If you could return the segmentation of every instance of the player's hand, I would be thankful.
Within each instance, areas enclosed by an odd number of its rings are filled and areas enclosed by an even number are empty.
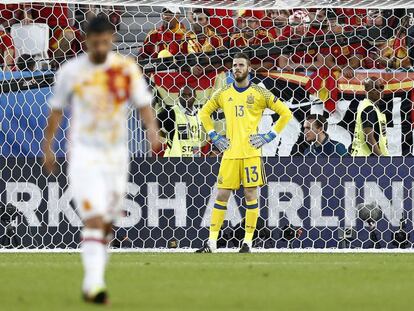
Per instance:
[[[252,146],[258,149],[259,148],[275,139],[276,137],[276,133],[273,131],[271,131],[266,134],[258,134],[250,135],[249,141]]]
[[[162,147],[161,139],[159,133],[159,131],[148,131],[148,138],[151,148],[152,151],[157,154],[161,151]]]
[[[215,131],[212,131],[208,134],[213,143],[220,151],[221,152],[223,152],[228,149],[230,145],[230,141],[227,138],[220,135]]]
[[[52,150],[48,149],[46,149],[44,153],[44,163],[43,163],[45,171],[49,174],[55,172],[57,167],[56,162],[55,156]]]

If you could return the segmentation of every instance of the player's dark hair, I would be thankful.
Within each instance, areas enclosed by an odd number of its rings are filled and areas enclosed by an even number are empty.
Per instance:
[[[314,121],[318,127],[323,129],[324,132],[328,131],[327,130],[327,126],[328,126],[326,118],[322,115],[318,114],[309,114],[308,116],[307,114],[306,120],[309,121],[314,120]]]
[[[93,34],[113,33],[115,32],[115,30],[114,26],[109,20],[106,16],[100,15],[97,16],[92,19],[91,19],[86,27],[86,35],[89,36]]]
[[[247,59],[246,60],[249,65],[250,63],[250,58],[247,54],[240,52],[239,52],[235,54],[234,59],[237,58]]]

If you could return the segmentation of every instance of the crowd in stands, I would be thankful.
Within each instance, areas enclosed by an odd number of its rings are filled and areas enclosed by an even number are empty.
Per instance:
[[[407,9],[384,10],[366,9],[345,9],[241,10],[194,8],[184,10],[177,7],[169,6],[162,9],[159,22],[146,36],[143,42],[133,47],[138,62],[142,64],[157,59],[196,54],[199,60],[204,57],[208,62],[183,65],[180,70],[198,78],[228,70],[232,64],[226,59],[212,61],[215,55],[219,55],[221,51],[250,49],[252,60],[252,67],[256,73],[272,71],[278,71],[286,73],[301,73],[318,78],[319,75],[341,77],[347,79],[354,79],[356,70],[391,70],[404,71],[411,70],[414,41],[413,16],[414,11]],[[21,4],[0,4],[0,64],[4,71],[25,70],[38,70],[36,55],[24,54],[18,55],[14,47],[11,29],[16,24],[29,25],[33,23],[47,24],[49,29],[48,69],[56,70],[66,60],[85,50],[83,29],[90,18],[99,14],[105,14],[118,30],[122,21],[125,8],[90,5],[47,4],[23,3]],[[342,40],[325,41],[329,36],[335,38],[342,36]],[[161,111],[160,117],[170,116],[170,112]],[[282,48],[277,51],[271,49],[279,43]],[[316,150],[309,149],[310,154]],[[312,86],[307,90],[311,93]]]
[[[318,83],[326,85],[330,83],[326,78],[332,76],[332,80],[341,77],[349,80],[355,78],[356,70],[394,70],[405,71],[411,69],[412,63],[409,55],[410,41],[407,37],[412,21],[409,10],[399,10],[349,9],[281,10],[247,10],[241,11],[223,10],[216,12],[212,9],[190,9],[185,14],[190,23],[190,29],[186,28],[182,22],[184,18],[181,11],[174,7],[165,7],[161,13],[162,23],[148,34],[139,53],[139,60],[144,60],[184,55],[197,54],[200,60],[205,55],[211,57],[223,50],[249,47],[255,52],[250,54],[252,58],[252,67],[256,73],[267,71],[280,71],[286,73],[304,73],[312,77],[311,87],[306,89],[311,93]],[[208,61],[202,65],[200,63],[181,69],[201,78],[213,71],[218,72],[229,69],[232,63]],[[318,153],[314,147],[325,141],[325,136],[321,134],[322,140],[313,144],[314,149],[309,147],[310,140],[305,137],[310,135],[305,131],[299,139],[303,141],[305,146],[302,150],[291,154],[311,154]],[[270,52],[271,48],[279,42],[285,43],[285,47],[293,47],[279,52]],[[324,103],[328,110],[333,112],[337,99],[332,96]],[[357,104],[346,130],[353,133],[353,128],[356,117]],[[341,41],[335,39],[327,44],[325,38],[329,36],[336,38],[342,35],[346,39]],[[341,144],[339,155],[351,153],[351,145],[348,153]],[[215,153],[211,146],[205,150],[206,154]],[[309,39],[305,46],[300,44],[305,39]],[[367,127],[365,122],[363,128],[371,129],[375,126]],[[404,133],[403,141],[410,137]],[[306,117],[298,121],[303,123]],[[409,153],[406,148],[403,153]]]
[[[324,65],[332,68],[343,69],[345,75],[350,77],[353,69],[361,68],[396,69],[407,68],[411,66],[407,51],[406,36],[410,18],[405,10],[326,9],[312,10],[274,10],[266,11],[248,10],[237,12],[226,10],[215,12],[211,9],[194,9],[186,13],[191,24],[191,29],[186,29],[181,22],[183,14],[176,8],[164,8],[162,15],[162,25],[149,33],[145,40],[144,45],[140,53],[140,58],[147,58],[166,57],[174,55],[208,52],[214,49],[250,46],[259,46],[264,44],[298,38],[321,36],[328,34],[340,34],[363,28],[369,31],[367,38],[373,39],[353,43],[346,46],[335,45],[330,47],[306,50],[290,53],[286,55],[270,55],[265,59],[256,60],[261,66],[256,65],[256,69],[261,67],[270,68],[277,67],[292,71],[305,68],[319,68]]]
[[[333,68],[341,69],[346,77],[351,77],[352,69],[362,68],[397,69],[410,67],[411,63],[407,51],[407,41],[411,44],[411,40],[406,40],[407,32],[410,25],[410,17],[406,10],[331,9],[307,10],[248,10],[238,11],[219,9],[191,9],[183,14],[178,7],[166,7],[161,11],[162,24],[148,33],[139,52],[139,59],[166,57],[174,55],[207,52],[225,48],[255,46],[298,38],[321,36],[328,34],[339,34],[364,27],[369,31],[367,38],[373,39],[353,43],[347,46],[335,45],[318,49],[303,50],[282,55],[270,55],[264,59],[257,59],[253,62],[255,69],[277,67],[290,71],[306,68],[313,69],[324,65]],[[67,4],[46,5],[42,4],[25,3],[21,4],[0,4],[0,60],[4,70],[13,70],[15,53],[10,32],[11,27],[15,24],[45,23],[50,27],[49,55],[52,60],[52,67],[57,67],[62,62],[83,50],[83,29],[90,17],[99,14],[106,14],[116,27],[120,24],[122,9],[103,9],[97,6],[78,5],[75,11],[69,9]],[[188,20],[191,29],[187,29],[183,23],[184,18]],[[195,73],[201,74],[201,68],[194,68]]]
[[[120,21],[120,16],[115,9],[103,9],[95,5],[77,5],[77,9],[73,10],[69,5],[60,3],[55,4],[27,3],[13,4],[0,4],[0,63],[4,71],[22,70],[23,69],[29,70],[35,68],[32,66],[26,67],[26,61],[30,59],[34,59],[37,55],[20,55],[23,59],[17,57],[11,34],[11,28],[16,24],[28,25],[35,23],[46,24],[49,28],[49,48],[48,52],[50,69],[57,69],[60,64],[77,54],[84,51],[83,40],[84,42],[84,27],[86,22],[98,14],[106,14],[115,26],[119,25]]]
[[[410,20],[407,10],[332,9],[306,10],[302,9],[292,10],[249,10],[237,11],[221,9],[192,9],[183,14],[178,7],[166,7],[161,11],[162,24],[148,33],[139,52],[139,59],[166,57],[173,55],[207,52],[223,48],[257,46],[290,39],[319,36],[329,34],[339,34],[363,27],[369,31],[368,36],[372,41],[366,40],[345,46],[334,46],[319,49],[300,51],[281,56],[271,55],[264,59],[259,59],[254,62],[255,69],[277,67],[293,71],[299,69],[325,66],[342,68],[346,76],[351,77],[351,69],[362,68],[389,68],[393,69],[406,68],[411,66],[407,51],[406,35]],[[14,24],[45,23],[50,29],[49,57],[53,60],[52,68],[85,48],[82,46],[84,25],[93,15],[106,14],[116,27],[121,23],[122,8],[113,8],[109,9],[91,5],[78,5],[75,11],[66,4],[45,5],[45,4],[26,3],[21,4],[0,4],[1,58],[4,70],[14,70],[14,50],[10,30]],[[183,22],[184,18],[189,22],[191,29],[187,29]]]

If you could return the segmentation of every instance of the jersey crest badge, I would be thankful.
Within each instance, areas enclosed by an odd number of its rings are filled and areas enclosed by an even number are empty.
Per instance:
[[[247,106],[248,109],[252,109],[254,104],[254,96],[251,94],[247,96],[247,102],[246,100]]]
[[[247,105],[253,105],[254,103],[254,97],[251,93],[249,96],[248,94],[247,101]]]

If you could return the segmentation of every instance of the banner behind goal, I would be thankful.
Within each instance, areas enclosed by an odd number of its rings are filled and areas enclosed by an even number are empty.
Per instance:
[[[55,143],[60,169],[56,176],[46,176],[41,167],[43,131],[49,111],[47,101],[51,94],[55,71],[66,61],[85,52],[84,29],[89,19],[99,14],[107,16],[117,29],[114,50],[138,61],[154,94],[153,104],[164,136],[165,149],[157,153],[148,149],[143,128],[134,111],[128,121],[131,168],[123,216],[116,224],[116,233],[112,244],[113,248],[199,248],[208,236],[209,216],[215,200],[217,176],[221,155],[207,139],[201,128],[175,127],[169,114],[180,101],[180,90],[188,86],[194,92],[195,106],[199,110],[215,90],[234,82],[230,70],[232,57],[241,50],[251,56],[253,69],[251,80],[269,90],[289,106],[294,116],[287,129],[272,143],[263,148],[268,184],[260,190],[260,218],[253,246],[272,249],[287,248],[411,248],[413,224],[412,130],[414,11],[406,1],[367,1],[359,8],[357,1],[196,1],[179,1],[161,6],[152,1],[120,1],[106,2],[79,1],[0,3],[1,68],[0,133],[0,248],[78,249],[81,221],[74,207],[66,174],[67,139],[70,126],[70,111],[66,111]],[[385,86],[377,106],[382,115],[389,156],[355,157],[351,155],[357,119],[357,108],[367,95],[364,84],[368,79],[380,79]],[[236,191],[230,200],[227,218],[219,240],[220,247],[238,247],[243,235],[244,199],[241,191]],[[348,149],[347,154],[319,154],[311,136],[304,134],[304,123],[308,114],[315,114],[327,124],[327,138]],[[183,141],[194,131],[201,131],[199,140],[190,157],[167,157],[165,151],[172,131],[178,130]],[[277,117],[267,110],[260,125],[260,132],[267,132]],[[216,131],[225,133],[224,115],[220,112],[214,116]],[[364,124],[372,119],[367,116]]]

